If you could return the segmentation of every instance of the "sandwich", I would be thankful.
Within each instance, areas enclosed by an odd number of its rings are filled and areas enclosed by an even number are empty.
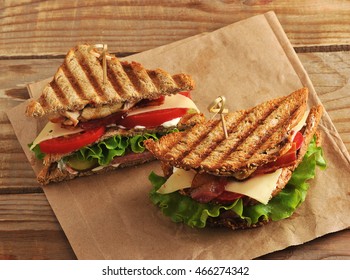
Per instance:
[[[194,87],[194,82],[190,76],[184,73],[172,75],[161,69],[150,70],[143,67],[140,63],[123,61],[105,51],[101,52],[98,46],[83,44],[75,47],[68,52],[63,63],[58,69],[52,80],[45,86],[39,98],[29,102],[25,112],[28,117],[43,118],[48,120],[47,124],[29,146],[43,165],[37,177],[38,181],[43,185],[53,182],[57,182],[129,166],[133,166],[153,160],[154,156],[143,147],[143,140],[151,138],[156,140],[165,135],[172,132],[186,129],[201,121],[203,117],[191,98],[191,91]]]
[[[146,148],[161,161],[164,177],[151,172],[149,178],[153,185],[150,195],[151,202],[161,208],[162,212],[176,222],[182,222],[192,227],[202,228],[208,226],[241,229],[256,227],[274,221],[290,217],[296,209],[305,199],[309,185],[306,181],[314,177],[316,165],[324,169],[326,165],[323,155],[320,134],[317,128],[322,115],[322,105],[307,108],[308,88],[303,88],[288,95],[265,102],[249,109],[228,113],[224,116],[227,132],[227,139],[223,131],[223,124],[219,119],[207,120],[197,124],[187,131],[170,134],[157,141],[150,139],[144,142]]]

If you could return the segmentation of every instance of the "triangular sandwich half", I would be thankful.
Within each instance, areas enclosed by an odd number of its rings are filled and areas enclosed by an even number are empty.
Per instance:
[[[298,195],[302,186],[290,186],[284,191],[288,194],[281,193],[291,180],[293,173],[304,160],[311,163],[303,163],[303,170],[310,170],[314,172],[316,157],[320,161],[322,153],[316,144],[317,127],[322,115],[322,105],[315,106],[308,110],[307,106],[308,88],[303,88],[288,95],[258,105],[252,108],[230,113],[225,116],[228,137],[226,140],[221,120],[210,120],[196,125],[187,131],[175,133],[164,137],[157,142],[150,140],[145,141],[145,147],[155,155],[162,163],[163,169],[167,178],[151,192],[152,201],[161,207],[164,212],[175,220],[184,222],[192,226],[204,227],[206,225],[226,226],[234,229],[241,228],[253,227],[291,212],[298,204],[283,212],[284,202],[291,203],[283,200],[283,195],[288,196]],[[276,210],[271,205],[279,205],[280,209]],[[305,197],[300,197],[299,203]]]
[[[190,91],[195,87],[191,76],[183,73],[172,75],[161,69],[147,69],[138,62],[122,62],[116,57],[111,54],[107,53],[105,62],[99,49],[84,43],[75,47],[68,52],[63,63],[58,69],[51,82],[46,85],[40,97],[36,100],[31,100],[27,107],[26,113],[27,117],[44,117],[49,120],[48,124],[33,142],[30,147],[43,162],[44,166],[38,177],[40,183],[45,184],[97,173],[117,168],[139,164],[154,159],[152,155],[143,149],[143,140],[150,138],[157,139],[166,134],[175,130],[183,130],[204,119],[191,98]]]

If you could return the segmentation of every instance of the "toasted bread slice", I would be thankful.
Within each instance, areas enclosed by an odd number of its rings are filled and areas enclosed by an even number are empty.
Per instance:
[[[33,117],[41,117],[48,114],[70,111],[77,111],[82,109],[86,106],[99,107],[105,105],[133,103],[143,99],[156,99],[163,95],[175,94],[181,91],[190,90],[194,89],[194,82],[190,76],[185,74],[177,74],[172,76],[162,69],[149,70],[144,68],[141,64],[134,62],[121,62],[114,56],[107,54],[111,59],[107,60],[107,78],[104,84],[103,79],[103,64],[101,59],[92,54],[90,45],[84,44],[77,46],[69,51],[66,56],[64,62],[59,68],[54,76],[52,81],[45,87],[39,99],[31,101],[26,110],[27,115]]]
[[[261,165],[274,161],[291,147],[291,130],[302,118],[306,110],[308,93],[307,88],[303,88],[287,96],[269,101],[250,109],[227,114],[225,118],[229,137],[226,140],[220,120],[208,121],[197,125],[185,132],[174,133],[164,137],[157,142],[146,141],[145,146],[160,160],[168,163],[173,166],[186,169],[192,169],[217,175],[233,176],[239,179],[245,179]]]
[[[116,160],[113,165],[109,165],[103,168],[100,168],[89,170],[77,172],[70,172],[66,169],[60,169],[57,162],[54,162],[49,165],[44,166],[37,176],[37,181],[42,185],[46,185],[50,183],[65,181],[74,179],[75,178],[110,172],[117,169],[128,167],[136,166],[154,160],[154,156],[150,152],[146,151],[146,152],[139,154],[128,154],[127,156],[121,157]]]

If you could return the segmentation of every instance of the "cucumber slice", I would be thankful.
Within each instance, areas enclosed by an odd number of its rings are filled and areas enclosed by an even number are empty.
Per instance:
[[[77,156],[69,156],[66,162],[67,166],[68,165],[73,169],[79,171],[83,171],[91,169],[97,166],[98,166],[98,159],[84,160],[79,159]]]

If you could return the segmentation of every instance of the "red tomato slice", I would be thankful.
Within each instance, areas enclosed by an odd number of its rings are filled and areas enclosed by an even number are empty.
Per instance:
[[[47,153],[62,154],[71,152],[79,149],[89,144],[93,143],[97,140],[103,135],[105,131],[105,127],[100,127],[95,129],[89,130],[79,133],[67,136],[63,136],[43,141],[39,145],[40,149],[43,153]]]
[[[159,126],[163,123],[170,120],[181,117],[187,113],[188,109],[186,108],[172,108],[170,109],[165,109],[137,114],[138,115],[127,116],[123,119],[120,120],[117,124],[122,126],[128,129],[134,128],[136,126],[144,126],[150,128]]]
[[[304,138],[301,132],[298,131],[294,137],[293,142],[296,143],[296,150],[299,150],[304,140]]]
[[[296,161],[296,143],[294,142],[293,141],[292,146],[288,151],[288,152],[279,157],[274,163],[273,161],[273,165],[281,167],[285,166],[289,166],[290,165],[295,161]]]
[[[178,93],[179,94],[180,94],[189,98],[192,99],[191,94],[191,92],[190,91],[186,91]]]
[[[151,117],[146,114],[152,114],[155,120],[153,122],[156,124],[153,126],[158,126],[164,122],[175,118],[183,116],[186,112],[181,115],[177,111],[172,113],[179,116],[169,119],[168,116],[165,121],[161,122],[155,122],[159,115],[164,117],[165,113],[160,114],[154,113],[159,111],[153,111],[148,113],[144,113],[145,115],[139,114],[138,117],[127,117],[126,112],[117,112],[103,118],[92,120],[85,122],[79,122],[79,127],[86,130],[94,129],[102,126],[106,126],[112,124],[120,124],[127,128],[132,128],[138,125],[146,126],[146,125],[135,123],[132,118],[144,121],[142,120],[145,118],[149,119]],[[166,96],[161,96],[160,98],[153,100],[142,100],[135,106],[139,108],[144,107],[155,106],[159,106],[163,104]],[[178,93],[191,99],[190,91],[185,92]],[[131,121],[134,125],[132,126],[126,126],[120,123],[125,123],[123,118],[127,119],[126,124]],[[166,114],[172,115],[170,111]],[[168,110],[177,110],[176,109],[166,109]]]
[[[244,195],[241,194],[228,191],[224,191],[224,192],[214,199],[214,202],[221,204],[227,204],[231,203],[240,198],[244,196]]]

